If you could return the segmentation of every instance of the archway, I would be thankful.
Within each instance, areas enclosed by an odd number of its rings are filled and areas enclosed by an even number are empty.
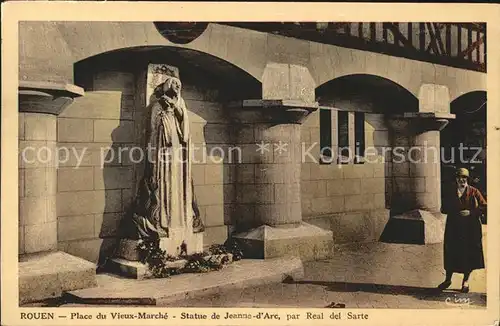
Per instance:
[[[328,166],[323,161],[320,167],[310,166],[312,172],[315,168],[323,173],[318,177],[328,179],[326,199],[330,206],[328,211],[318,212],[328,216],[330,225],[341,225],[332,229],[336,243],[359,241],[378,241],[390,216],[390,211],[399,200],[392,194],[409,193],[409,164],[392,164],[391,148],[398,146],[408,147],[408,137],[396,135],[390,123],[391,115],[418,111],[418,100],[415,95],[396,82],[380,76],[367,74],[354,74],[340,77],[329,81],[316,89],[316,99],[320,106],[319,126],[306,126],[311,138],[319,132],[320,148],[332,146],[342,161],[336,161]],[[356,156],[344,162],[346,146]],[[313,185],[319,181],[310,180]],[[396,190],[395,186],[402,187]]]
[[[353,74],[340,77],[329,81],[319,86],[316,90],[316,98],[320,105],[336,107],[336,108],[348,110],[387,114],[403,112],[413,112],[418,110],[418,99],[409,91],[397,83],[389,79],[375,75],[363,74]]]
[[[182,96],[186,102],[189,114],[191,138],[197,163],[193,165],[194,192],[199,201],[200,215],[209,221],[206,238],[214,243],[223,243],[228,233],[233,206],[229,205],[236,195],[234,165],[227,160],[232,152],[226,149],[233,144],[237,129],[242,126],[230,121],[228,102],[251,98],[261,98],[262,87],[259,81],[242,69],[224,60],[204,52],[177,47],[159,46],[127,48],[103,53],[77,62],[74,66],[74,83],[86,89],[86,94],[72,111],[67,111],[63,123],[80,122],[89,126],[89,131],[85,138],[75,140],[84,146],[99,149],[96,158],[102,166],[86,167],[87,171],[94,169],[94,178],[100,182],[88,187],[100,203],[90,211],[95,218],[95,232],[93,237],[79,238],[72,241],[82,248],[92,241],[101,243],[98,250],[88,250],[88,257],[103,263],[110,257],[120,238],[120,223],[125,217],[134,198],[137,186],[142,177],[144,160],[140,158],[140,151],[133,149],[145,146],[144,126],[147,116],[146,98],[148,64],[166,64],[178,67],[182,84]],[[79,249],[70,249],[78,256],[83,256]],[[77,218],[70,223],[81,223]]]
[[[454,182],[454,172],[455,168],[462,167],[469,169],[471,176],[471,183],[486,196],[486,143],[487,97],[485,91],[474,91],[462,95],[451,102],[450,111],[456,116],[441,133],[441,139],[442,155],[441,162],[442,184],[442,192]]]
[[[237,99],[261,98],[262,88],[260,81],[244,70],[227,61],[207,53],[190,49],[172,46],[146,46],[125,48],[99,54],[74,63],[74,79],[76,84],[85,88],[89,87],[91,82],[88,78],[90,71],[100,70],[138,72],[150,63],[169,63],[178,67],[182,74],[181,78],[188,84],[204,82],[222,90],[219,99],[226,101]]]

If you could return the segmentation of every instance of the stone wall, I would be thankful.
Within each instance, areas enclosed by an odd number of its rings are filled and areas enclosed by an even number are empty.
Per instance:
[[[21,40],[19,48],[19,75],[22,80],[44,80],[58,82],[73,83],[73,63],[108,51],[152,45],[157,46],[172,46],[197,50],[223,59],[241,68],[260,80],[267,62],[276,62],[306,65],[318,86],[338,77],[355,74],[369,74],[383,77],[394,81],[417,96],[422,82],[449,86],[451,100],[462,94],[475,90],[486,90],[486,74],[381,54],[306,41],[210,23],[207,31],[194,41],[184,46],[172,44],[162,37],[151,22],[99,22],[69,21],[55,22],[26,21],[20,23],[19,36]]]
[[[58,147],[76,151],[82,158],[80,164],[73,153],[67,163],[61,162],[58,172],[58,196],[57,204],[58,226],[58,240],[60,249],[74,255],[96,262],[102,250],[106,251],[113,243],[108,239],[114,236],[123,213],[132,197],[133,177],[133,166],[126,154],[122,160],[116,154],[114,159],[109,148],[121,146],[131,146],[134,142],[134,107],[135,79],[133,73],[114,71],[94,74],[84,97],[76,99],[58,118]]]
[[[310,152],[314,158],[309,157],[302,163],[301,184],[303,220],[332,231],[334,235],[334,243],[338,244],[350,242],[377,241],[389,217],[388,206],[388,199],[392,190],[391,165],[383,160],[381,147],[389,145],[390,138],[383,114],[365,113],[365,148],[372,147],[376,149],[370,157],[370,162],[359,164],[351,163],[338,165],[336,161],[330,164],[319,163],[320,149],[320,115],[319,111],[311,115],[303,125],[301,135],[304,149],[314,148]],[[332,109],[332,147],[335,152],[337,145],[337,111]],[[354,130],[350,126],[349,138],[353,140]]]
[[[194,190],[201,216],[206,228],[204,235],[204,245],[206,246],[217,243],[223,243],[227,238],[230,213],[235,196],[235,166],[229,153],[229,149],[232,145],[231,141],[232,129],[222,104],[216,101],[217,94],[214,90],[197,88],[185,85],[182,93],[189,111],[191,133],[195,153],[192,167]]]
[[[78,99],[58,117],[58,129],[57,140],[59,148],[75,149],[83,158],[79,166],[73,154],[69,161],[60,165],[57,180],[57,194],[58,240],[60,249],[91,261],[98,261],[100,254],[105,255],[113,248],[118,227],[133,198],[137,182],[142,174],[142,165],[134,163],[132,159],[137,159],[136,152],[130,157],[130,148],[143,145],[142,129],[144,109],[145,75],[135,72],[113,71],[101,71],[92,74],[91,81],[87,77],[86,95]],[[230,164],[227,157],[219,160],[220,151],[210,151],[214,146],[227,147],[229,139],[229,126],[221,105],[215,99],[215,92],[188,84],[183,86],[183,95],[190,114],[192,138],[197,150],[193,170],[193,181],[201,215],[206,226],[204,241],[205,245],[224,242],[228,236],[225,224],[234,193],[233,185],[234,165]],[[117,150],[111,152],[110,148],[123,149],[121,156]]]

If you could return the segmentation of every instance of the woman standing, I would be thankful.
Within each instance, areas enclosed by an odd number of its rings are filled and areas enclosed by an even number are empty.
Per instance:
[[[446,271],[446,278],[437,288],[443,290],[450,286],[453,273],[459,273],[464,274],[461,291],[465,293],[469,291],[468,279],[472,271],[478,269],[482,269],[485,267],[482,243],[482,230],[480,218],[482,214],[486,209],[486,201],[478,189],[473,187],[468,184],[469,172],[466,168],[459,168],[456,173],[456,186],[452,188],[450,192],[444,196],[442,212],[447,215],[444,239],[444,267]]]

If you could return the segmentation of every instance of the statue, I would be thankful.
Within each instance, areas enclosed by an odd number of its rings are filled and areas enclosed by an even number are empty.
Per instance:
[[[145,128],[146,146],[144,174],[138,186],[136,197],[132,205],[132,209],[128,227],[129,231],[129,238],[138,239],[149,239],[172,238],[171,230],[177,230],[176,242],[183,241],[194,233],[204,232],[204,226],[201,220],[195,197],[191,173],[191,162],[192,154],[188,115],[186,106],[181,94],[182,85],[177,68],[165,65],[153,65],[153,85],[154,89],[148,109],[147,120]]]

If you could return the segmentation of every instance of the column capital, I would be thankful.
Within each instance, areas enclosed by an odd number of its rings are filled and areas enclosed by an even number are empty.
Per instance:
[[[70,84],[61,84],[48,82],[26,81],[19,81],[18,93],[19,99],[19,111],[23,112],[42,113],[46,114],[59,115],[68,105],[72,103],[74,98],[85,95],[83,88]]]
[[[262,78],[262,98],[268,100],[278,100],[282,99],[293,100],[299,100],[306,103],[313,104],[315,101],[315,93],[316,85],[314,80],[310,73],[308,67],[296,64],[281,63],[273,62],[268,62],[264,70]]]
[[[247,100],[239,101],[230,103],[229,107],[232,108],[242,109],[248,111],[257,111],[259,114],[259,120],[272,123],[293,124],[301,124],[309,114],[319,109],[318,103],[309,103],[299,100],[288,100],[284,99],[278,100],[252,99]]]
[[[419,105],[419,112],[450,113],[450,96],[448,87],[443,85],[433,84],[421,84],[418,95]]]
[[[455,115],[448,113],[426,112],[407,112],[401,115],[393,115],[389,121],[389,124],[394,131],[405,133],[420,133],[428,131],[440,131],[445,128],[449,121],[450,120],[455,119]]]

